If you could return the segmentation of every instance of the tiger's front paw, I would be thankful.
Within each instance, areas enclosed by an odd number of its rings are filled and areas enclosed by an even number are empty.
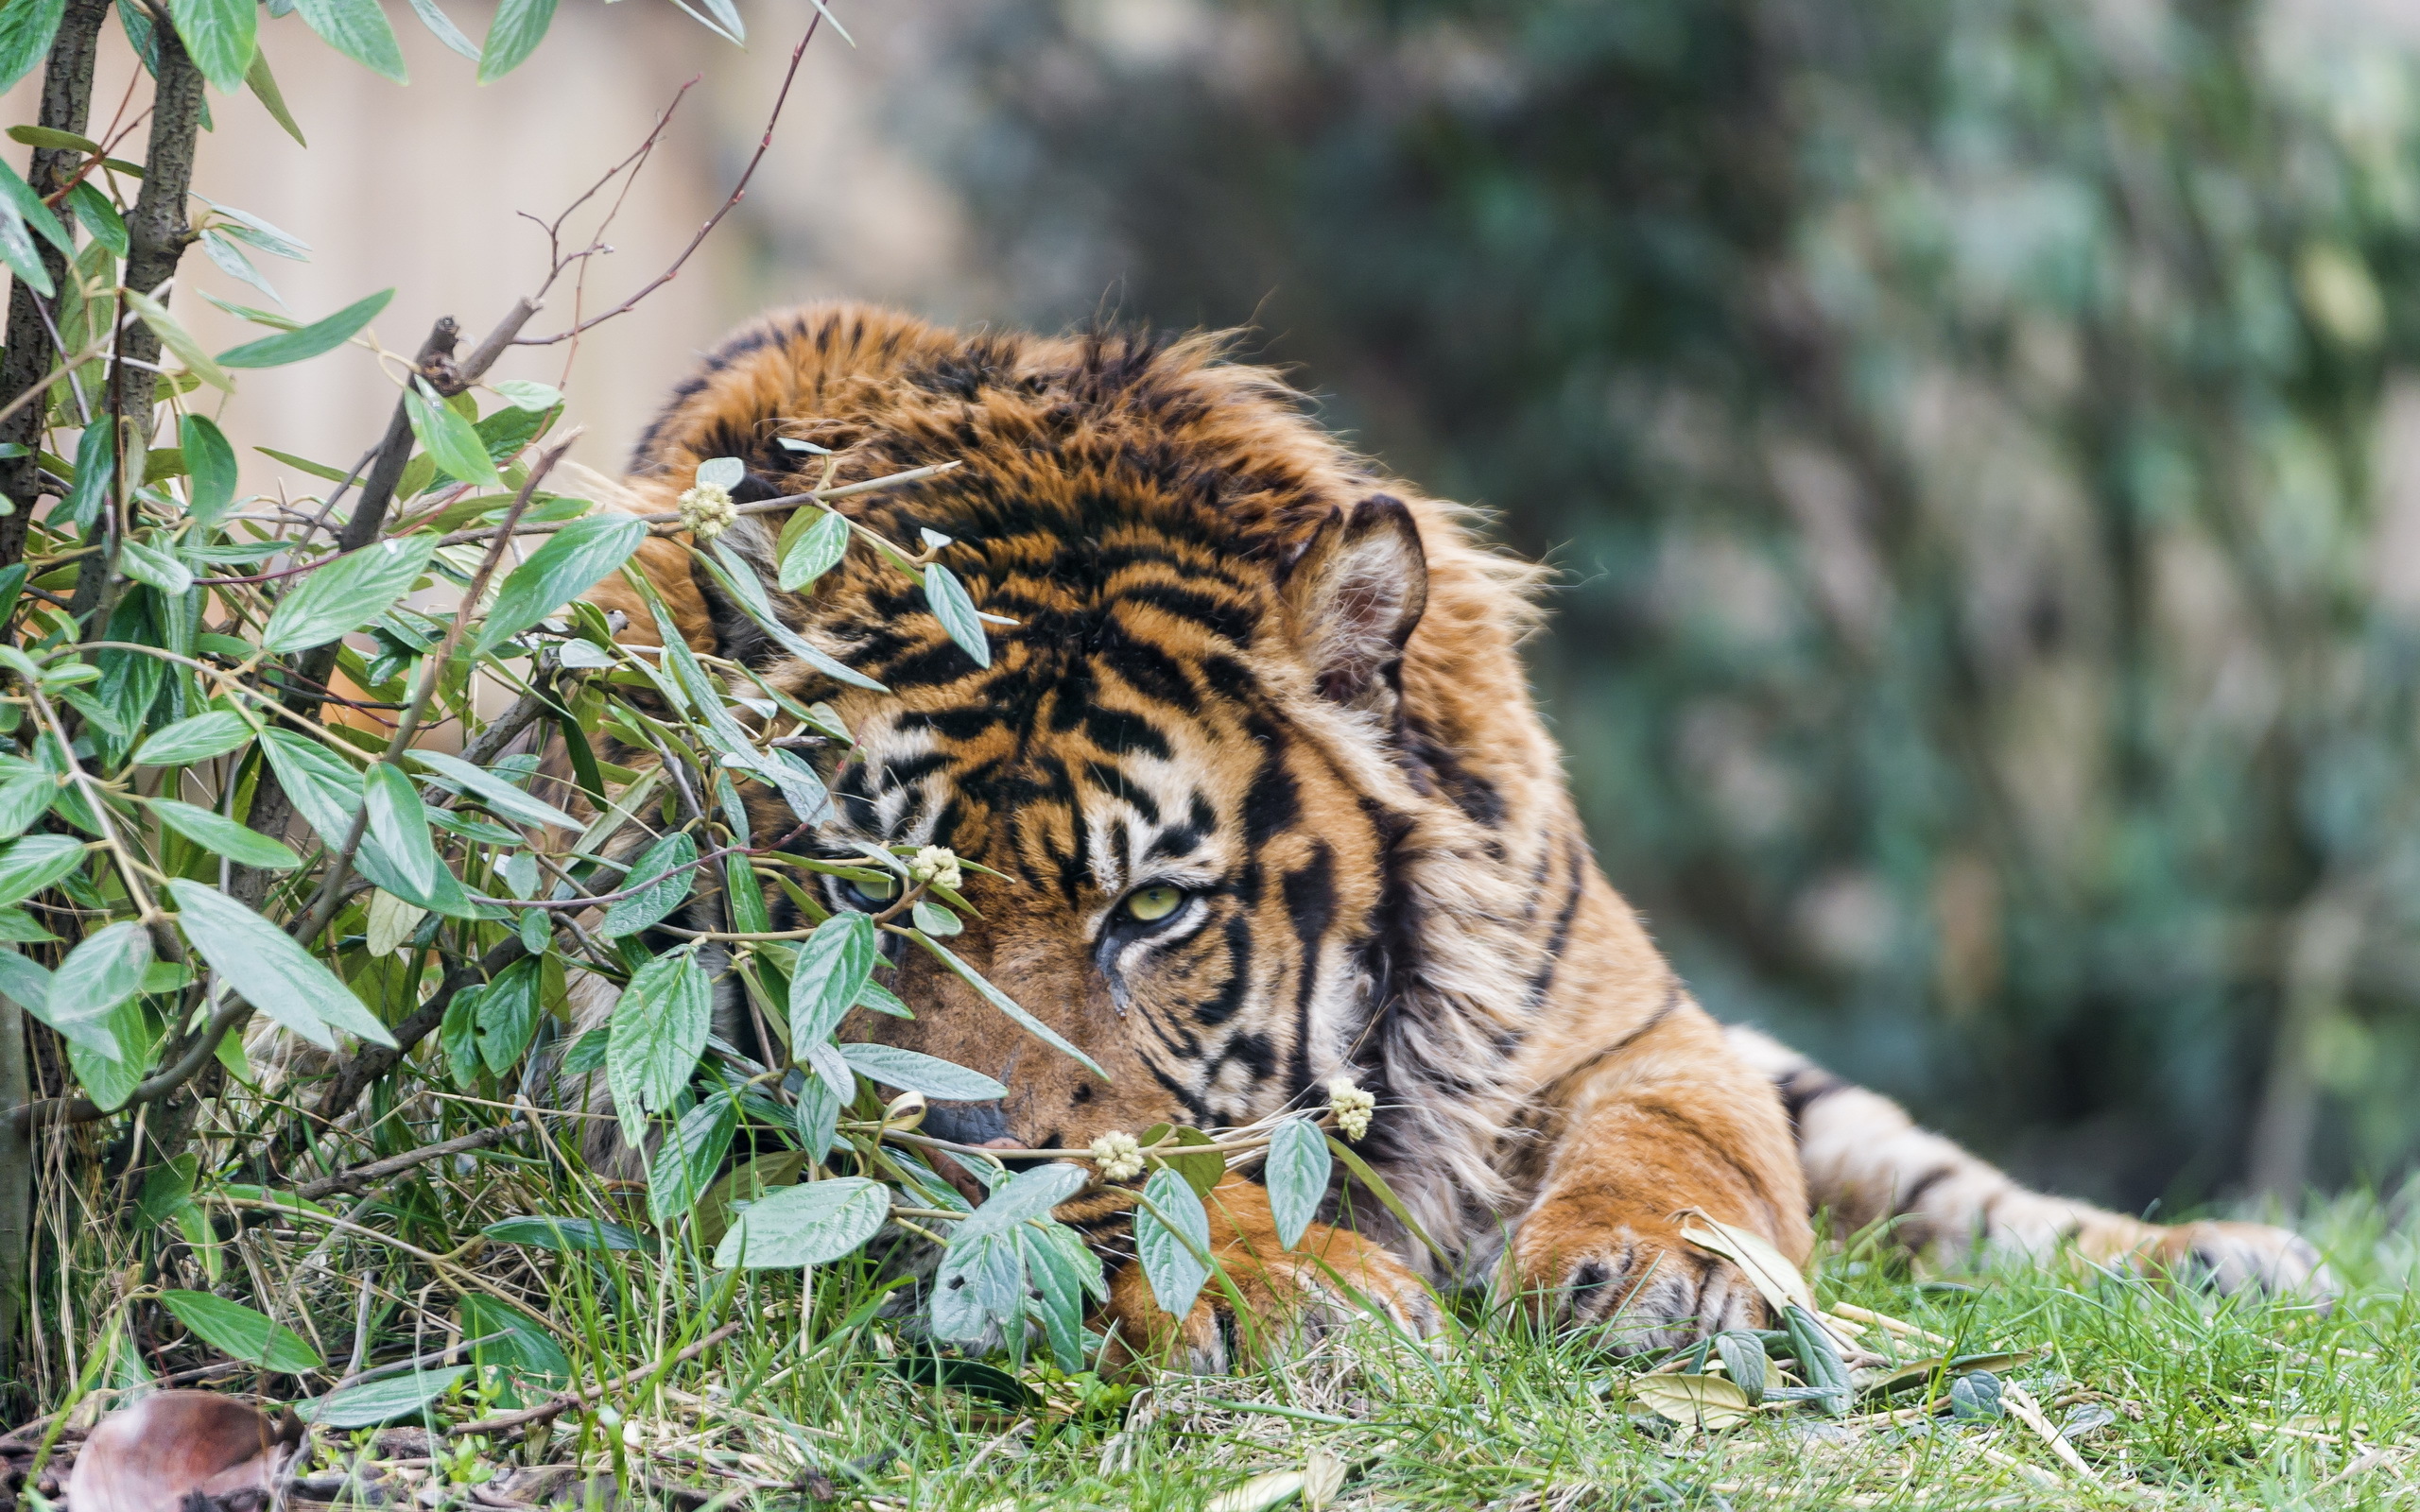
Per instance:
[[[1555,1222],[1551,1209],[1524,1224],[1514,1242],[1514,1263],[1530,1301],[1543,1320],[1564,1330],[1595,1332],[1616,1353],[1634,1353],[1684,1345],[1714,1332],[1772,1327],[1764,1299],[1732,1263],[1685,1242],[1671,1222],[1633,1217],[1586,1226]]]
[[[1234,1295],[1213,1276],[1181,1323],[1158,1308],[1140,1263],[1130,1263],[1115,1276],[1100,1322],[1113,1330],[1113,1366],[1150,1360],[1196,1374],[1222,1374],[1250,1366],[1301,1357],[1329,1334],[1350,1327],[1379,1327],[1414,1341],[1435,1341],[1443,1335],[1443,1316],[1434,1295],[1422,1280],[1378,1246],[1349,1231],[1314,1225],[1291,1252],[1270,1245],[1231,1245],[1216,1252]]]
[[[2330,1304],[2339,1293],[2338,1283],[2315,1247],[2301,1236],[2284,1228],[2260,1223],[2209,1220],[2183,1224],[2165,1228],[2150,1254],[2156,1266],[2180,1280],[2200,1281],[2224,1296],[2253,1288],[2271,1296]]]

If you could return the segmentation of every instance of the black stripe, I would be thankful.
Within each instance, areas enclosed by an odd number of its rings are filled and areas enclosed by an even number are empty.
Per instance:
[[[1319,980],[1319,967],[1325,937],[1337,916],[1337,897],[1333,849],[1324,841],[1314,841],[1309,860],[1300,868],[1284,875],[1281,885],[1285,904],[1299,948],[1294,1040],[1290,1058],[1291,1086],[1297,1090],[1309,1086],[1310,1011]]]
[[[1934,1187],[1957,1175],[1957,1167],[1951,1163],[1944,1163],[1928,1170],[1896,1197],[1891,1215],[1894,1218],[1903,1217],[1914,1211],[1927,1193]]]
[[[1804,1118],[1807,1108],[1834,1093],[1850,1089],[1851,1085],[1816,1067],[1803,1066],[1787,1073],[1774,1083],[1789,1120],[1794,1142],[1802,1138]]]
[[[1577,840],[1570,840],[1571,865],[1566,896],[1548,936],[1545,962],[1529,984],[1527,1001],[1532,1012],[1544,1005],[1557,976],[1561,956],[1568,942],[1569,935],[1585,892],[1586,850]]]

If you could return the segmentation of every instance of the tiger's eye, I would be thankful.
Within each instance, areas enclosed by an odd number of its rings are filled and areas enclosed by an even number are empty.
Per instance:
[[[1157,921],[1171,915],[1184,901],[1184,895],[1179,888],[1162,885],[1140,889],[1128,897],[1123,906],[1126,913],[1132,919],[1142,922]]]
[[[896,880],[887,874],[870,879],[851,879],[846,884],[848,892],[856,901],[868,905],[887,903],[896,898],[898,889]]]

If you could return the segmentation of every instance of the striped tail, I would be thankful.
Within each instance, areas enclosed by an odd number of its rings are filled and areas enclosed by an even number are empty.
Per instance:
[[[2081,1202],[2031,1191],[1945,1137],[1920,1127],[1893,1101],[1835,1076],[1797,1052],[1753,1029],[1730,1025],[1725,1034],[1734,1052],[1772,1081],[1789,1116],[1813,1208],[1842,1236],[1884,1223],[1893,1244],[1935,1265],[1954,1267],[2011,1258],[2047,1260],[2065,1252],[2097,1263],[2153,1274],[2189,1276],[2226,1294],[2249,1287],[2325,1300],[2336,1295],[2336,1283],[2313,1246],[2287,1229],[2256,1223],[2205,1221],[2163,1227]]]

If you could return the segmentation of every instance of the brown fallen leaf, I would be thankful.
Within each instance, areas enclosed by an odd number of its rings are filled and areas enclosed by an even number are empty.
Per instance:
[[[230,1510],[265,1505],[279,1467],[302,1437],[302,1425],[289,1411],[275,1420],[237,1399],[203,1391],[164,1391],[103,1418],[84,1441],[67,1486],[68,1500],[77,1512],[182,1512],[197,1493],[207,1500],[204,1504]]]

